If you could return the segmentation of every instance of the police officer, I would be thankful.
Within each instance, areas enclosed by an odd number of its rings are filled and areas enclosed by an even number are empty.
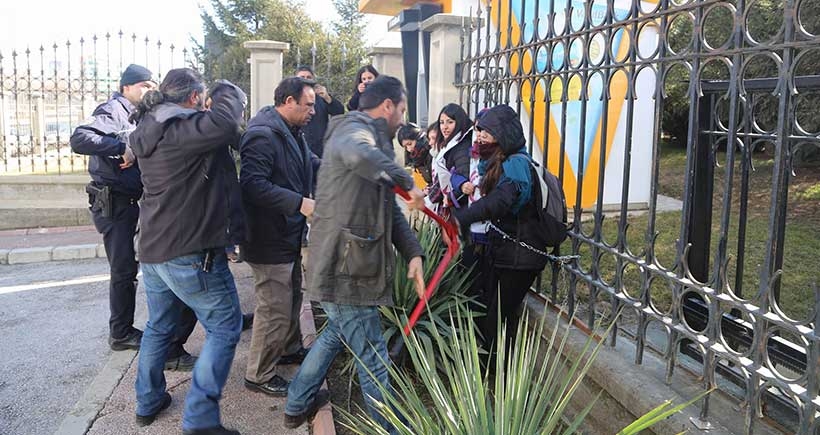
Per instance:
[[[135,257],[134,240],[139,213],[138,200],[142,194],[141,174],[133,153],[128,145],[128,135],[136,126],[128,119],[145,94],[157,86],[149,69],[132,63],[122,73],[119,89],[109,100],[96,108],[91,118],[76,128],[70,139],[72,150],[76,153],[90,156],[89,169],[92,181],[87,187],[93,220],[96,228],[103,236],[104,245],[110,268],[110,297],[109,344],[112,350],[139,349],[143,332],[133,326],[135,305],[136,279],[138,264]],[[189,370],[193,367],[196,358],[185,352],[182,346],[194,328],[196,318],[187,306],[181,314],[181,325],[176,334],[176,344],[169,353],[166,369]]]

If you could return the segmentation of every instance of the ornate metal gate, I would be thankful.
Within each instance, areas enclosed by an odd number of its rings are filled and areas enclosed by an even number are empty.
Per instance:
[[[461,59],[456,74],[462,105],[471,113],[494,104],[509,104],[523,115],[531,149],[563,181],[567,200],[573,204],[571,239],[561,248],[582,258],[563,267],[570,277],[568,288],[560,289],[554,277],[547,292],[553,303],[568,301],[571,310],[586,311],[590,325],[600,318],[602,308],[627,310],[616,328],[635,339],[635,364],[640,364],[646,347],[657,349],[667,360],[667,382],[685,359],[702,374],[704,389],[716,387],[740,400],[745,417],[745,433],[751,434],[766,410],[787,430],[802,434],[820,433],[820,337],[820,291],[817,286],[817,255],[805,259],[816,266],[808,281],[791,279],[794,265],[784,260],[784,252],[801,243],[817,243],[808,236],[790,237],[806,215],[813,225],[808,234],[820,237],[814,217],[820,200],[801,202],[805,192],[796,185],[820,186],[817,169],[806,172],[797,156],[820,145],[820,91],[820,42],[820,3],[815,0],[485,0],[478,3],[463,30]],[[685,149],[679,178],[670,183],[661,161],[676,126]],[[648,192],[644,216],[634,214],[636,183],[645,183]],[[702,401],[698,426],[709,427],[709,398]],[[680,211],[664,212],[667,195],[680,197]],[[614,201],[604,199],[613,185],[618,186]],[[649,156],[643,179],[638,159]],[[815,211],[802,214],[793,206],[798,203]],[[609,343],[614,346],[618,332],[613,332]]]
[[[87,158],[72,153],[69,147],[69,139],[74,127],[90,115],[98,104],[108,99],[118,88],[119,77],[124,67],[131,63],[137,63],[149,67],[159,79],[169,69],[195,64],[194,54],[191,50],[133,34],[129,36],[120,31],[116,34],[94,35],[88,39],[82,38],[77,42],[67,41],[25,50],[0,53],[0,174],[39,173],[56,174],[84,172],[87,164]]]

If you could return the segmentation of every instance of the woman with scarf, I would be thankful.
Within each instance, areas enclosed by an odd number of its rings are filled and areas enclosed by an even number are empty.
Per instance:
[[[454,103],[450,103],[441,110],[438,119],[437,135],[439,151],[433,161],[433,171],[444,198],[445,205],[454,208],[466,208],[468,201],[468,196],[473,193],[474,187],[469,181],[470,159],[470,151],[472,143],[472,123],[469,117],[462,107]]]
[[[405,162],[421,175],[427,185],[431,183],[432,179],[431,175],[432,157],[426,136],[417,125],[410,123],[401,127],[397,133],[397,138],[399,142],[405,150]]]
[[[454,214],[464,232],[474,222],[489,221],[489,260],[492,266],[489,271],[484,271],[483,281],[487,284],[487,315],[483,333],[491,341],[495,337],[499,310],[501,315],[501,321],[505,321],[508,340],[514,337],[517,329],[519,306],[536,277],[546,266],[547,258],[520,245],[518,241],[533,245],[538,239],[538,211],[533,190],[540,188],[531,168],[531,157],[526,149],[523,129],[517,113],[507,105],[492,107],[478,119],[476,130],[480,144],[477,151],[489,156],[485,159],[480,159],[477,170],[481,177],[478,187],[482,196],[466,208],[456,209]]]

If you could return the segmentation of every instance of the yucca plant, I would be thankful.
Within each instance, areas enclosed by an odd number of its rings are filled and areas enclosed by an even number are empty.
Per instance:
[[[459,313],[462,307],[457,305],[448,322],[453,331],[448,337],[432,329],[432,347],[425,344],[414,331],[407,339],[407,347],[418,378],[417,382],[405,372],[394,367],[390,368],[392,388],[381,388],[386,402],[377,404],[378,411],[394,426],[399,434],[445,434],[452,435],[485,434],[489,435],[575,433],[595,404],[595,400],[570,419],[567,415],[567,407],[602,345],[591,337],[587,341],[579,358],[569,362],[560,357],[570,335],[570,323],[562,324],[560,315],[548,340],[542,339],[544,319],[533,323],[525,313],[518,324],[518,332],[512,341],[510,354],[499,352],[495,364],[483,371],[473,317]],[[389,433],[372,418],[361,410],[355,414],[340,410],[345,420],[342,424],[355,433],[373,435]],[[674,408],[667,402],[623,430],[619,434],[635,434],[695,401],[701,397]],[[497,343],[506,343],[505,329],[499,324]]]
[[[475,298],[466,294],[471,284],[469,271],[462,268],[456,256],[446,270],[435,294],[429,301],[425,312],[416,324],[414,330],[416,339],[431,347],[433,332],[445,337],[451,334],[450,314],[456,312],[466,316],[482,315],[468,309],[468,304],[475,308],[482,308]],[[415,283],[407,278],[407,261],[396,252],[393,290],[394,306],[383,306],[379,308],[382,316],[383,335],[391,351],[391,356],[398,360],[404,345],[402,329],[407,322],[408,316],[419,300],[415,288]],[[411,223],[425,255],[424,268],[424,277],[431,277],[446,249],[441,239],[441,231],[435,223],[426,217],[422,216],[412,219]],[[348,410],[356,376],[355,361],[351,358],[343,365],[342,372],[348,376]]]
[[[474,297],[468,296],[467,291],[472,283],[469,271],[462,268],[456,256],[446,270],[435,294],[428,302],[427,309],[414,328],[420,341],[430,344],[433,328],[445,336],[450,335],[449,313],[456,312],[455,306],[465,308],[457,311],[466,315],[475,315],[472,311],[466,309],[467,305],[479,306]],[[407,317],[419,301],[415,288],[415,283],[407,278],[407,262],[397,254],[393,289],[394,307],[384,306],[379,308],[384,320],[383,324],[385,341],[392,344],[400,343],[403,325],[407,323]],[[424,277],[430,277],[444,254],[445,248],[441,238],[441,232],[434,222],[423,216],[413,220],[413,227],[425,254]]]

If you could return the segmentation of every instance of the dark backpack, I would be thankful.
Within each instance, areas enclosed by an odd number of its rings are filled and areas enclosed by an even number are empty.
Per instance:
[[[533,179],[539,179],[540,183],[533,183],[532,191],[537,210],[540,240],[544,247],[557,247],[568,237],[567,210],[565,197],[562,186],[557,177],[544,168],[542,177],[538,177],[539,168],[534,161],[530,160],[530,165],[532,169]],[[543,197],[545,193],[547,197],[545,202]]]

